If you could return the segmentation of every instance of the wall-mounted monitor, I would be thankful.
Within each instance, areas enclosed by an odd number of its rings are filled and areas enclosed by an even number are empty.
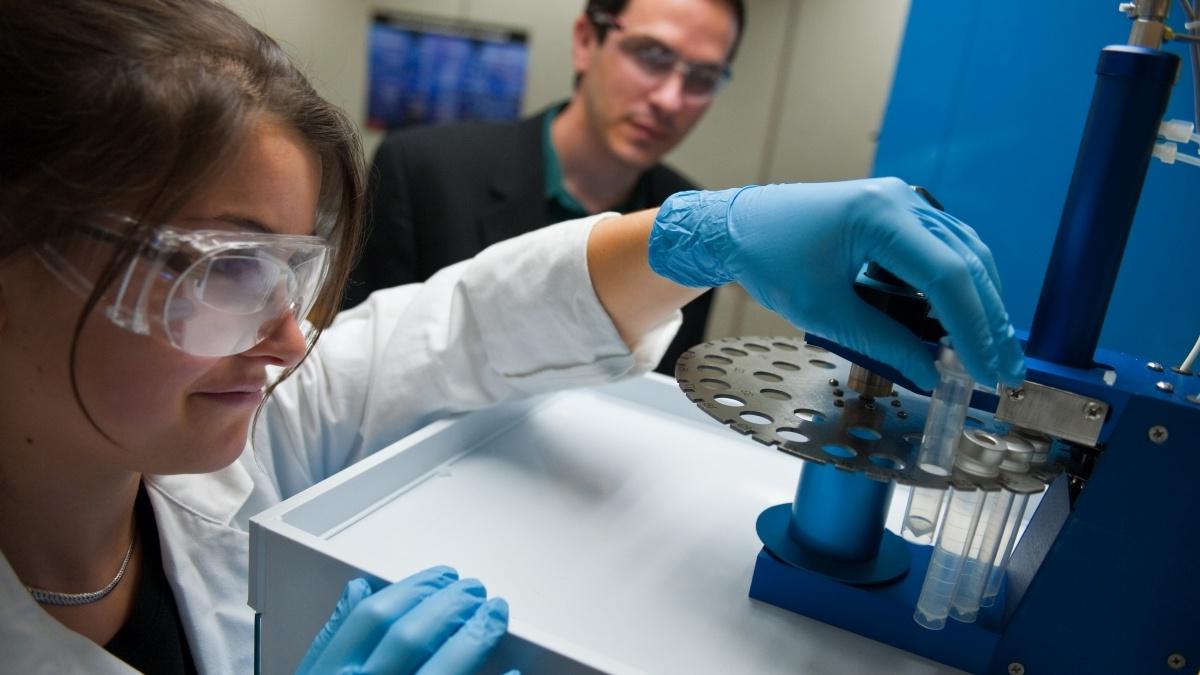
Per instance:
[[[517,118],[520,113],[528,60],[527,34],[519,30],[401,13],[386,12],[374,14],[369,37],[369,75],[368,128],[385,130],[420,124],[433,124],[467,120],[504,120]]]

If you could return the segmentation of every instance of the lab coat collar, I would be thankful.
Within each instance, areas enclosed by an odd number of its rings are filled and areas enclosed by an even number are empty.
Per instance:
[[[172,477],[171,481],[157,477],[146,482],[160,532],[170,532],[171,536],[160,536],[163,564],[178,607],[189,645],[198,670],[202,673],[253,672],[253,612],[247,605],[248,533],[232,521],[249,494],[245,485],[252,485],[246,472],[227,469],[208,476]]]
[[[252,457],[252,451],[247,450],[242,458],[221,470],[209,474],[199,475],[145,476],[145,481],[148,487],[157,488],[160,499],[172,502],[176,507],[192,513],[197,517],[218,525],[230,525],[245,505],[255,487],[254,481],[243,462]],[[156,508],[156,515],[161,510]]]

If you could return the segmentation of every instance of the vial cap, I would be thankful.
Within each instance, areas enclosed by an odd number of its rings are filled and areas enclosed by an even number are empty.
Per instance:
[[[1030,458],[1030,462],[1031,466],[1039,466],[1045,463],[1048,459],[1051,446],[1051,442],[1048,436],[1036,431],[1021,428],[1017,428],[1013,430],[1011,435],[1018,436],[1028,441],[1033,446],[1033,452]]]
[[[1034,453],[1034,446],[1027,439],[1015,434],[1010,434],[1001,438],[1007,446],[1007,452],[1000,465],[1001,470],[1014,473],[1025,473],[1030,469],[1031,459]]]
[[[955,464],[957,468],[967,473],[982,477],[994,477],[999,474],[1000,466],[1008,451],[1008,445],[995,435],[979,429],[969,429],[964,431],[959,441]]]

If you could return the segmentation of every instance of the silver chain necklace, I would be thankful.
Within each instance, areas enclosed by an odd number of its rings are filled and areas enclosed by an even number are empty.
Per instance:
[[[75,606],[95,603],[110,594],[120,582],[126,573],[137,539],[137,534],[136,530],[120,567],[115,577],[103,588],[93,592],[77,593],[65,593],[46,590],[27,585],[25,587],[37,603],[64,606]]]

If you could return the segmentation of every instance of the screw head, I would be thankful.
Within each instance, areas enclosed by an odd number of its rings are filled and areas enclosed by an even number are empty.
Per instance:
[[[1022,387],[1008,390],[1007,395],[1012,400],[1021,400],[1025,397],[1025,393]]]
[[[908,411],[903,410],[901,410],[897,412],[897,417],[901,419],[906,419],[909,415]]]
[[[837,407],[843,407],[845,404],[843,399],[836,399],[834,402],[834,406]]]
[[[1084,415],[1086,419],[1093,420],[1100,419],[1103,415],[1103,407],[1098,402],[1090,401],[1084,405]]]
[[[828,385],[836,387],[839,383],[837,379],[832,378],[828,380]]]
[[[1181,654],[1177,653],[1173,653],[1168,656],[1167,663],[1170,668],[1175,670],[1182,669],[1186,664],[1186,658]]]
[[[1153,443],[1158,444],[1163,444],[1169,437],[1169,432],[1167,428],[1161,425],[1157,425],[1148,430],[1148,436]]]
[[[1007,670],[1010,675],[1023,675],[1025,671],[1025,667],[1021,663],[1017,662],[1009,663]]]
[[[1174,387],[1172,383],[1165,381],[1158,381],[1155,386],[1158,390],[1164,393],[1170,394],[1174,392]]]
[[[832,392],[834,396],[839,397],[843,396],[844,394],[843,390],[839,388],[835,388]]]
[[[1151,361],[1146,364],[1146,367],[1150,370],[1156,372],[1163,372],[1164,368],[1161,363]]]
[[[893,399],[890,404],[894,407],[901,407],[902,403],[900,399]]]

